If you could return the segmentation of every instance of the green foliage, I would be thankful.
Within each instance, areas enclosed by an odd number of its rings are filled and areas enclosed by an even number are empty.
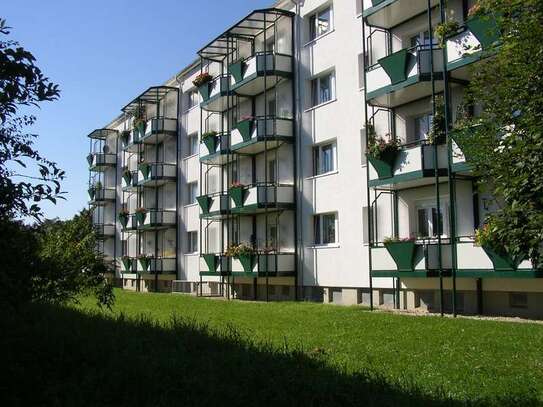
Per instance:
[[[257,252],[252,246],[246,243],[242,243],[238,244],[231,244],[227,250],[226,255],[232,257],[239,258],[240,256],[244,256],[256,254]]]
[[[445,130],[446,126],[445,113],[445,109],[444,100],[442,95],[436,95],[435,100],[434,114],[433,116],[431,128],[428,135],[428,141],[430,144],[439,143],[445,140]]]
[[[459,23],[454,20],[449,20],[445,22],[437,24],[435,30],[435,35],[438,40],[440,47],[444,47],[445,41],[447,37],[459,30]]]
[[[203,86],[203,85],[208,83],[212,81],[213,79],[213,77],[207,72],[203,72],[197,76],[193,82],[194,86],[199,87]]]
[[[34,124],[37,118],[33,115],[18,115],[20,107],[38,107],[40,102],[57,100],[59,93],[58,85],[52,83],[35,64],[34,56],[14,41],[3,39],[11,32],[4,19],[0,19],[0,219],[6,220],[16,217],[32,217],[38,220],[41,216],[40,202],[46,200],[56,203],[57,199],[63,199],[60,183],[66,174],[55,163],[46,159],[36,150],[34,144],[37,134],[26,133],[26,129]]]
[[[493,232],[485,238],[494,240],[491,246],[505,248],[513,256],[527,256],[535,268],[542,269],[543,213],[543,127],[543,80],[542,74],[543,58],[543,2],[536,0],[480,0],[478,12],[492,11],[502,34],[501,41],[489,51],[495,54],[490,62],[474,65],[473,79],[468,89],[466,100],[466,106],[482,106],[482,113],[476,117],[462,117],[456,126],[460,128],[469,128],[470,132],[461,132],[458,137],[463,150],[481,181],[500,202],[501,208],[486,220]]]
[[[34,300],[56,303],[64,303],[76,300],[82,293],[93,292],[99,303],[108,307],[113,304],[114,298],[111,286],[104,275],[109,271],[102,258],[96,251],[97,244],[95,232],[93,228],[91,212],[84,210],[71,220],[63,221],[45,221],[37,230],[39,246],[38,255],[40,266],[32,280],[32,291]]]
[[[368,137],[368,142],[367,153],[368,155],[377,159],[381,159],[383,156],[395,153],[399,150],[400,146],[399,140],[393,139],[388,134],[384,138],[377,136],[374,126],[369,123],[367,127]]]
[[[202,134],[201,139],[203,141],[208,138],[218,137],[218,132],[214,131],[209,131]]]

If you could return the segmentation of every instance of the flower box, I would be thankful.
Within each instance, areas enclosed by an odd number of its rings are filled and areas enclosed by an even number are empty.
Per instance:
[[[214,272],[217,271],[218,265],[218,256],[217,256],[213,254],[203,254],[202,256],[210,272]]]
[[[239,131],[244,142],[251,140],[251,136],[253,129],[254,122],[252,118],[248,118],[238,122],[236,125],[236,129]]]
[[[245,62],[240,60],[231,64],[230,65],[228,69],[229,73],[231,74],[235,81],[237,83],[242,81],[245,69]]]
[[[200,196],[196,198],[198,203],[201,208],[203,213],[206,214],[208,214],[211,206],[212,200],[209,196]]]
[[[229,194],[232,199],[234,202],[236,207],[242,207],[244,204],[246,196],[247,191],[245,186],[241,185],[235,185],[237,186],[232,186],[229,190]]]
[[[384,245],[396,264],[398,271],[403,272],[409,272],[413,271],[414,267],[414,258],[416,246],[414,240],[408,240],[406,241],[389,241],[384,243]]]

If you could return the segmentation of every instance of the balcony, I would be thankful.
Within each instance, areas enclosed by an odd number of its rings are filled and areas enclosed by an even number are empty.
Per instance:
[[[229,72],[231,76],[231,88],[237,95],[246,96],[254,96],[263,93],[264,91],[273,87],[284,78],[290,78],[292,75],[292,56],[273,52],[257,52],[256,54],[245,59],[235,62],[229,66]]]
[[[294,209],[294,187],[291,185],[275,185],[262,183],[260,184],[245,186],[234,186],[229,189],[229,194],[231,201],[231,212],[235,214],[246,214],[251,215],[268,211],[272,211],[284,209]]]
[[[405,278],[414,277],[434,277],[439,275],[439,247],[436,239],[429,239],[425,240],[392,242],[376,246],[371,248],[372,270],[372,276],[377,277],[401,277]],[[442,269],[446,271],[450,271],[452,267],[452,254],[451,245],[448,239],[444,239],[441,244],[442,260]]]
[[[167,258],[161,257],[156,258],[152,257],[142,258],[144,257],[138,257],[136,265],[136,269],[139,274],[146,274],[144,273],[153,274],[176,274],[176,258],[174,257]]]
[[[95,230],[96,238],[99,240],[104,240],[108,238],[111,238],[115,236],[115,225],[113,224],[95,223],[93,225],[94,232]]]
[[[139,184],[138,175],[138,171],[124,171],[122,177],[122,190],[125,192],[135,192],[137,189]]]
[[[99,188],[91,187],[88,192],[91,199],[91,205],[99,206],[103,206],[110,202],[114,202],[116,199],[116,192],[114,188]]]
[[[157,118],[152,118],[146,122],[145,130],[139,134],[138,142],[145,144],[151,145],[158,144],[162,142],[169,137],[175,137],[177,134],[177,119],[159,117]]]
[[[389,29],[422,13],[427,12],[428,0],[363,0],[363,15],[368,25],[379,27],[385,29]],[[435,6],[439,4],[439,0],[431,0],[431,7]]]
[[[226,276],[231,274],[230,268],[231,270],[230,258],[222,254],[206,254],[202,254],[200,258],[200,276]]]
[[[230,136],[225,133],[223,134],[219,134],[212,136],[205,137],[200,144],[200,162],[210,165],[222,165],[234,159],[230,155]]]
[[[220,193],[198,196],[197,201],[201,209],[200,217],[207,219],[220,218],[228,214],[230,207],[230,199],[229,195]]]
[[[138,165],[138,185],[149,187],[157,187],[176,180],[176,175],[177,168],[175,164],[153,163],[142,163]]]
[[[435,173],[434,166],[435,146],[431,144],[417,142],[405,145],[396,153],[377,159],[368,155],[367,158],[370,164],[369,169],[369,187],[387,187],[391,189],[401,189],[414,187],[429,184],[434,182]],[[447,176],[448,162],[447,145],[442,144],[437,146],[438,160],[438,174],[441,176]]]
[[[476,16],[467,20],[463,28],[458,32],[448,38],[446,42],[447,52],[447,68],[451,73],[452,77],[465,80],[470,80],[472,74],[468,66],[473,63],[489,56],[488,50],[499,41],[499,30],[494,16],[488,15],[486,16]]]
[[[458,239],[457,248],[457,272],[459,277],[490,278],[520,278],[543,277],[543,273],[533,271],[530,261],[519,258],[515,259],[508,256],[499,254],[490,249],[478,246],[474,242],[473,238],[467,237],[462,237]]]
[[[176,210],[164,210],[150,209],[146,212],[140,212],[135,214],[138,224],[138,230],[157,230],[170,228],[175,227],[176,223]]]
[[[116,158],[117,160],[116,154],[101,152],[91,152],[87,157],[87,162],[88,160],[90,170],[99,172],[104,171],[108,168],[115,167],[116,163]]]
[[[202,98],[202,101],[200,105],[203,110],[215,112],[221,112],[226,110],[233,105],[229,105],[229,96],[233,94],[229,89],[229,81],[231,80],[229,75],[220,75],[209,82],[199,87],[199,92]],[[233,97],[230,103],[233,103]]]
[[[442,72],[443,62],[441,49],[425,47],[418,46],[407,49],[403,49],[378,60],[377,63],[367,68],[366,74],[367,94],[367,102],[373,105],[390,108],[395,107],[432,95],[431,74],[431,53],[433,51],[434,79],[438,80],[435,84],[435,91],[440,93],[443,89]]]
[[[231,151],[242,154],[257,154],[267,149],[277,148],[282,144],[286,142],[293,143],[293,121],[290,119],[284,119],[273,117],[258,117],[254,119],[251,118],[238,122],[236,126],[231,133]]]
[[[271,253],[269,254],[263,254],[245,255],[238,258],[234,257],[231,258],[231,267],[232,275],[251,277],[263,277],[292,276],[295,272],[295,253]]]

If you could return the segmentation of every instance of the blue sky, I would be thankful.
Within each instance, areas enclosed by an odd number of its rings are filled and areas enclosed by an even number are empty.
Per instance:
[[[43,205],[46,217],[69,218],[87,204],[88,169],[85,158],[88,152],[89,142],[86,136],[91,130],[104,126],[119,113],[123,106],[147,87],[164,82],[195,58],[197,50],[254,9],[270,6],[273,0],[175,0],[155,1],[97,0],[85,1],[63,0],[4,1],[0,15],[12,29],[10,38],[18,41],[35,56],[42,71],[61,87],[61,98],[56,102],[44,104],[37,113],[38,121],[32,130],[41,136],[36,146],[43,155],[59,164],[68,174],[62,188],[68,192],[67,201],[61,201],[56,205]]]

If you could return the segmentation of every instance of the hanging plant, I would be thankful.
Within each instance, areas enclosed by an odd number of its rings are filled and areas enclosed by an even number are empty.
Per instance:
[[[132,175],[131,171],[127,168],[126,167],[123,171],[123,172],[122,176],[124,180],[127,185],[131,185],[130,184],[132,180]]]
[[[130,131],[126,130],[123,130],[121,133],[121,140],[124,146],[125,144],[125,147],[128,143],[130,138]]]
[[[257,252],[252,246],[246,243],[242,243],[238,244],[233,244],[228,247],[226,254],[227,256],[237,258],[235,259],[239,260],[245,272],[252,272],[254,265]]]
[[[380,160],[384,160],[389,158],[389,156],[394,155],[399,151],[400,145],[399,141],[390,137],[390,135],[385,135],[385,138],[377,136],[373,127],[368,126],[368,143],[367,152],[370,157]]]
[[[215,131],[209,131],[201,135],[201,141],[204,143],[208,150],[209,154],[212,154],[216,152],[218,137],[218,133]]]
[[[198,87],[198,88],[212,81],[213,77],[207,72],[203,72],[197,76],[196,77],[193,81],[194,86]]]
[[[144,222],[146,218],[148,210],[142,207],[140,207],[135,210],[136,219],[141,226]]]
[[[458,22],[454,20],[450,20],[445,22],[437,24],[435,30],[435,36],[438,40],[439,45],[442,49],[444,47],[446,38],[458,31],[460,27]]]
[[[121,209],[118,215],[118,218],[121,224],[124,228],[127,226],[129,218],[129,212],[127,209],[123,208],[124,209]]]
[[[445,132],[446,128],[445,117],[445,107],[444,100],[443,96],[439,95],[435,99],[434,115],[432,120],[432,124],[429,132],[428,133],[428,142],[431,144],[439,143],[443,143],[445,139]]]
[[[142,106],[137,106],[135,110],[133,111],[132,115],[133,119],[132,124],[134,128],[139,134],[140,137],[144,136],[146,124],[146,112],[144,107]]]

